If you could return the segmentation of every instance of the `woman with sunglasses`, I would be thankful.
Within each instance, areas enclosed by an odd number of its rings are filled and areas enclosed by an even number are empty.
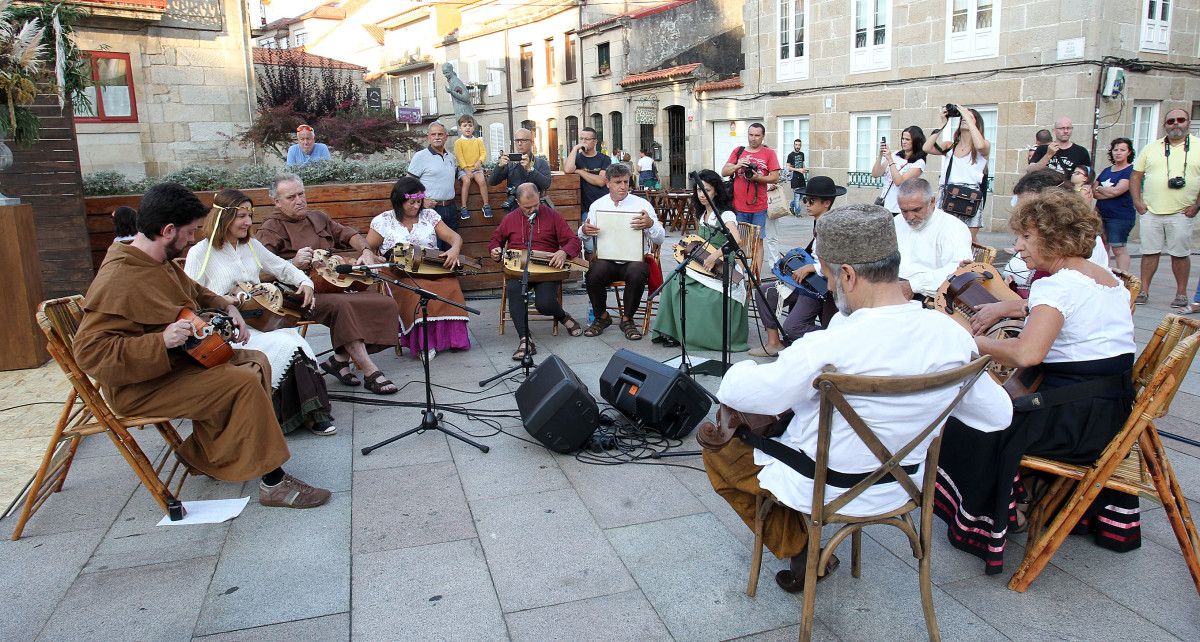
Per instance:
[[[216,194],[204,226],[204,238],[190,249],[183,269],[190,277],[213,292],[234,296],[239,282],[260,283],[260,272],[270,273],[279,282],[294,287],[303,298],[303,306],[310,309],[315,302],[313,281],[290,262],[275,255],[250,234],[254,207],[249,198],[240,190],[226,189]],[[337,429],[332,423],[331,406],[323,377],[318,371],[316,357],[306,340],[293,329],[280,329],[265,332],[250,329],[250,339],[242,348],[262,351],[271,363],[273,400],[278,421],[285,435],[301,425],[318,435],[334,435]]]
[[[658,310],[653,323],[654,342],[676,347],[685,333],[688,349],[722,350],[722,304],[729,307],[729,349],[733,352],[747,351],[747,324],[745,279],[730,284],[729,298],[723,297],[723,280],[690,269],[677,279],[673,279],[664,286],[658,297]],[[701,213],[699,235],[712,246],[719,249],[725,242],[726,235],[741,243],[731,198],[720,175],[708,169],[693,174],[693,191],[691,207]],[[710,273],[719,262],[725,260],[718,251],[710,251],[708,257],[699,263]],[[684,334],[680,304],[681,278],[686,283],[687,328]],[[734,259],[730,257],[730,265],[741,274]]]

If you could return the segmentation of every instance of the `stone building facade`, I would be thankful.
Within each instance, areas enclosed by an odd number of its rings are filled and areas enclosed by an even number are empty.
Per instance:
[[[249,20],[241,0],[125,0],[115,3],[84,0],[79,3],[94,13],[77,27],[76,42],[81,50],[93,52],[98,74],[104,85],[95,112],[75,114],[83,173],[114,169],[130,176],[159,175],[192,164],[238,164],[252,159],[252,152],[229,142],[228,138],[251,122],[255,104]]]

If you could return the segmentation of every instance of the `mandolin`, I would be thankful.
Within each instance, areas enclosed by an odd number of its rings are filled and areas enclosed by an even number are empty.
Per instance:
[[[476,274],[481,271],[483,267],[480,260],[461,254],[457,257],[459,265],[454,268],[445,268],[444,263],[444,251],[402,243],[396,245],[391,251],[392,261],[394,269],[402,273],[413,276],[433,278],[463,274]]]
[[[356,261],[355,254],[340,254],[331,252],[327,250],[314,250],[311,269],[308,274],[314,283],[314,290],[319,293],[339,293],[349,291],[361,291],[366,289],[375,281],[372,277],[356,274],[338,274],[335,270],[338,265],[354,265]]]
[[[182,308],[176,320],[186,320],[192,325],[192,334],[181,347],[188,355],[206,368],[212,368],[227,362],[234,356],[234,352],[228,341],[233,337],[234,329],[232,318],[220,312],[208,311],[195,312],[188,308]]]
[[[725,271],[729,269],[730,263],[723,260],[718,260],[711,271],[704,268],[704,262],[713,254],[720,254],[720,249],[706,241],[700,235],[686,235],[674,245],[674,255],[677,262],[682,263],[688,255],[694,252],[692,261],[688,264],[687,269],[696,273],[718,279],[723,279]],[[742,281],[743,276],[738,270],[734,269],[730,272],[730,284],[735,286]]]
[[[243,281],[236,284],[234,293],[240,311],[247,325],[262,332],[268,332],[276,329],[295,327],[299,321],[308,318],[308,310],[303,307],[303,296],[288,286],[278,283],[254,283]]]
[[[587,261],[581,258],[568,258],[564,264],[563,268],[556,268],[550,267],[549,262],[554,253],[534,250],[529,265],[529,282],[556,281],[583,277],[589,265]],[[526,262],[526,250],[505,250],[502,255],[503,269],[506,277],[512,279],[521,279]]]
[[[716,416],[716,423],[706,421],[699,426],[696,439],[703,448],[713,451],[720,451],[740,431],[747,431],[766,438],[782,436],[795,413],[789,410],[779,415],[766,415],[747,413],[736,410],[724,404],[720,404]]]
[[[997,268],[989,264],[976,262],[959,267],[939,288],[934,300],[934,309],[947,313],[971,333],[971,322],[976,313],[975,306],[1005,301],[1017,300],[1022,298],[1008,286]],[[1041,367],[1023,369],[1001,365],[993,361],[986,370],[1013,398],[1036,391],[1041,381]],[[987,329],[983,336],[999,339],[1017,338],[1023,328],[1023,322],[1013,319],[1003,319]]]

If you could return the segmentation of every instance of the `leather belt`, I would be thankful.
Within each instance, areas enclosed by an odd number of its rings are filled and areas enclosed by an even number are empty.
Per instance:
[[[454,204],[453,199],[449,199],[445,200],[437,200],[433,201],[433,207],[449,206]]]
[[[803,451],[798,451],[775,440],[765,438],[745,430],[739,430],[737,436],[750,445],[779,460],[800,474],[810,479],[815,479],[815,461]],[[865,480],[871,473],[846,473],[827,467],[826,485],[848,489]],[[920,464],[899,466],[902,471],[911,476],[919,470]],[[873,483],[873,485],[897,482],[893,474],[889,473]]]

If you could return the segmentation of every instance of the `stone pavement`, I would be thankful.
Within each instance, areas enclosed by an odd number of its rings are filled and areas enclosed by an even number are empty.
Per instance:
[[[800,600],[776,589],[772,576],[784,564],[766,554],[758,597],[744,596],[751,533],[709,485],[698,457],[612,466],[595,465],[530,444],[516,415],[500,422],[505,434],[452,413],[446,418],[492,448],[487,455],[436,432],[413,435],[364,457],[358,450],[420,422],[417,408],[334,403],[339,433],[333,437],[293,434],[288,472],[335,492],[328,506],[306,511],[264,508],[252,500],[240,517],[223,524],[158,529],[160,513],[106,438],[86,440],[64,489],[33,518],[20,542],[8,541],[12,517],[0,529],[1,639],[283,640],[408,639],[787,640],[797,636]],[[1023,550],[1024,536],[1013,536],[1005,575],[985,576],[981,561],[950,548],[938,520],[933,557],[935,605],[944,639],[1196,639],[1200,628],[1199,601],[1161,508],[1144,499],[1144,543],[1139,550],[1120,555],[1095,547],[1087,538],[1072,537],[1027,593],[1010,592],[1005,585]],[[915,561],[898,531],[875,526],[863,540],[863,576],[855,580],[846,567],[820,584],[817,601],[817,639],[924,639]],[[496,335],[497,298],[475,302],[485,313],[471,323],[474,346],[469,352],[439,355],[433,363],[437,402],[494,410],[515,409],[511,380],[481,394],[474,382],[510,366],[516,334]],[[597,339],[550,337],[547,324],[534,322],[540,360],[550,353],[561,355],[598,398],[598,377],[615,349],[629,347],[660,360],[677,353],[646,341],[629,343],[613,328]],[[1200,377],[1187,379],[1163,428],[1200,439]],[[419,404],[423,399],[418,362],[388,354],[381,364],[404,389],[389,400]],[[234,484],[189,479],[185,500],[254,496],[256,482]],[[1134,316],[1142,344],[1165,312],[1170,279],[1161,272],[1151,301]],[[1172,463],[1185,490],[1200,488],[1200,453],[1168,440]],[[801,218],[784,223],[788,245],[806,241],[811,221]],[[585,298],[575,293],[565,299],[570,312],[585,317]],[[162,446],[153,433],[140,434],[145,449],[157,453]],[[327,334],[313,332],[314,345],[327,347]],[[701,375],[701,383],[715,389],[718,379]],[[1002,234],[984,238],[1006,246]],[[331,392],[352,393],[334,382]],[[696,448],[690,436],[681,449]]]

